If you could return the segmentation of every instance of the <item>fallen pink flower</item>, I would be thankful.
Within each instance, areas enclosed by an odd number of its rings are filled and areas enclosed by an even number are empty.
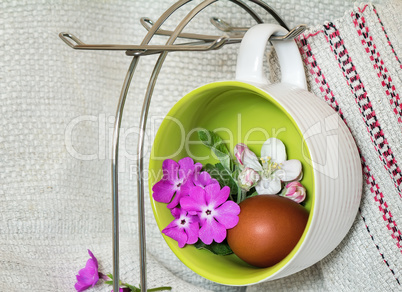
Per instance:
[[[131,292],[131,289],[127,287],[123,287],[125,288],[119,288],[119,292]],[[111,292],[115,291],[113,290],[111,290]]]
[[[96,258],[90,250],[88,248],[88,252],[91,258],[87,261],[85,268],[79,270],[78,275],[76,275],[77,282],[74,287],[79,292],[83,291],[91,287],[95,287],[93,286],[98,282],[100,274],[98,271],[98,262]]]

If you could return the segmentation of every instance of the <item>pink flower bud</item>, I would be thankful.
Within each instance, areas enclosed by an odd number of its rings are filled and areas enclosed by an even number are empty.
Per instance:
[[[252,187],[256,185],[260,179],[260,175],[254,169],[245,167],[239,175],[238,180],[239,186],[244,190],[249,191]]]
[[[240,143],[236,145],[234,149],[234,154],[240,164],[243,165],[242,156],[243,158],[243,152],[248,148],[245,144],[241,143]]]
[[[295,181],[288,183],[285,188],[286,188],[286,193],[285,191],[284,197],[286,197],[298,203],[300,203],[305,200],[306,196],[306,190],[303,185],[299,182],[298,181]]]

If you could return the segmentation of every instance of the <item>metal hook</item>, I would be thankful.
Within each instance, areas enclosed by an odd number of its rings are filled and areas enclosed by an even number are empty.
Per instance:
[[[63,32],[59,34],[59,35],[62,40],[73,49],[90,50],[122,50],[127,51],[127,55],[146,55],[160,53],[163,51],[167,51],[171,52],[176,51],[205,51],[212,50],[220,48],[224,44],[226,44],[230,37],[224,36],[218,36],[214,39],[210,39],[207,45],[205,45],[206,41],[187,43],[183,44],[161,45],[150,45],[146,44],[136,45],[128,45],[106,44],[87,44],[82,41],[72,34]],[[73,40],[76,44],[72,43]],[[212,44],[210,43],[212,40]]]
[[[224,32],[227,33],[228,37],[225,44],[240,43],[244,34],[250,27],[235,27],[231,25],[227,22],[217,17],[211,17],[210,21],[215,27]],[[279,41],[284,41],[288,40],[293,39],[302,33],[307,29],[307,25],[303,24],[299,24],[288,32],[286,35],[280,36],[271,36],[270,40]],[[206,42],[215,41],[220,37],[218,36],[206,35],[202,34],[188,33],[182,33],[177,37],[191,39],[195,39]],[[153,22],[150,18],[144,17],[140,19],[140,21],[144,28],[148,30],[153,26]],[[155,33],[159,35],[170,36],[173,32],[169,30],[158,29]]]
[[[146,49],[136,49],[134,50],[130,49],[126,51],[126,55],[132,56],[137,55],[135,56],[146,55],[157,54],[161,53],[165,51],[167,52],[188,51],[204,51],[215,50],[220,48],[227,43],[229,38],[227,36],[223,36],[218,38],[208,45],[200,45],[201,42],[194,42],[190,43],[173,45],[153,46],[148,45]]]
[[[216,17],[211,17],[210,20],[211,23],[218,29],[224,32],[231,33],[236,33],[236,34],[240,33],[244,34],[249,28],[245,27],[234,27],[232,26],[228,23],[220,18]]]
[[[243,34],[250,28],[246,27],[235,27],[231,25],[227,22],[221,19],[216,17],[212,17],[210,20],[213,25],[220,30],[227,33],[237,34],[241,33],[243,37]],[[292,39],[293,39],[302,33],[307,29],[307,25],[303,24],[299,24],[288,32],[286,35],[276,36],[278,35],[271,36],[270,39],[272,41],[286,41]]]
[[[217,36],[213,36],[201,34],[191,33],[180,33],[178,37],[183,38],[190,39],[194,39],[207,42],[214,41],[219,37]],[[140,22],[147,31],[149,31],[154,24],[154,23],[150,18],[146,17],[141,17]],[[171,36],[173,32],[173,31],[161,29],[158,29],[154,34],[166,36]]]

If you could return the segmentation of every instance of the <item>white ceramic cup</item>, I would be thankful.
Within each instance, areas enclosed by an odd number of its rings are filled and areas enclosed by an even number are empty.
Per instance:
[[[240,125],[248,119],[245,124],[250,127],[265,129],[281,124],[281,119],[294,129],[280,134],[291,156],[291,151],[298,151],[298,155],[303,157],[303,165],[308,186],[310,216],[302,238],[287,258],[273,267],[262,269],[256,269],[240,262],[235,256],[227,257],[207,255],[208,251],[200,251],[190,246],[180,249],[172,239],[164,237],[170,248],[186,265],[202,276],[216,282],[228,285],[249,285],[263,281],[276,279],[290,275],[313,265],[333,251],[346,235],[354,222],[360,202],[362,190],[362,170],[358,149],[348,128],[332,108],[307,90],[304,68],[298,48],[294,40],[272,42],[277,53],[282,73],[281,82],[270,85],[263,72],[264,54],[269,37],[276,34],[283,35],[288,32],[282,27],[274,24],[260,24],[251,28],[244,36],[239,50],[235,81],[225,81],[208,84],[194,90],[181,99],[172,109],[162,123],[154,142],[150,163],[150,173],[157,173],[161,168],[163,158],[171,158],[177,160],[185,156],[194,156],[193,143],[188,143],[189,147],[181,147],[188,140],[177,141],[198,127],[210,126],[214,130],[224,126],[235,131],[236,123]],[[160,177],[151,177],[149,181],[151,200],[156,220],[161,230],[169,223],[171,216],[165,205],[152,200],[152,187]],[[242,122],[235,121],[236,114],[242,114]],[[240,135],[236,138],[245,139],[247,135]]]

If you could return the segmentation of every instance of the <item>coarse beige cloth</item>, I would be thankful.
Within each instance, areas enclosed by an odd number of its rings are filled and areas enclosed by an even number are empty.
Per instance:
[[[41,0],[21,1],[3,0],[0,5],[0,285],[0,291],[74,291],[75,275],[86,264],[88,248],[97,256],[102,273],[112,273],[111,144],[115,111],[122,84],[131,59],[121,52],[99,51],[75,51],[64,44],[57,35],[61,32],[71,32],[87,43],[139,44],[146,33],[138,21],[143,15],[155,20],[172,4],[173,0],[142,1],[114,0],[109,1]],[[148,199],[146,199],[147,269],[148,287],[171,286],[176,291],[401,291],[402,269],[401,239],[402,206],[399,175],[402,158],[399,95],[402,91],[401,56],[402,7],[400,1],[378,0],[372,5],[354,3],[348,0],[274,0],[269,2],[291,27],[302,22],[312,27],[297,40],[304,62],[310,90],[338,111],[351,129],[364,159],[365,185],[360,211],[350,232],[336,250],[317,264],[293,276],[248,287],[231,287],[213,283],[197,275],[181,263],[166,245],[156,225]],[[136,153],[139,119],[143,96],[157,56],[148,56],[141,59],[131,85],[122,122],[119,173],[120,209],[120,254],[121,280],[135,285],[139,283],[137,216]],[[161,120],[179,99],[194,88],[211,81],[234,79],[238,45],[230,45],[213,52],[186,52],[169,54],[156,84],[147,125],[145,156],[147,162],[154,136]],[[218,1],[194,19],[186,31],[216,34],[220,33],[209,23],[209,17],[217,16],[237,26],[252,26],[254,21],[238,7],[227,1]],[[267,68],[273,81],[277,79],[278,68],[274,54],[269,54]],[[179,11],[164,27],[171,30],[188,11],[187,7]],[[109,286],[99,283],[91,291],[111,291]],[[257,7],[267,23],[274,21]],[[158,36],[153,43],[163,44],[166,39]],[[187,6],[191,7],[200,2],[194,1]]]

